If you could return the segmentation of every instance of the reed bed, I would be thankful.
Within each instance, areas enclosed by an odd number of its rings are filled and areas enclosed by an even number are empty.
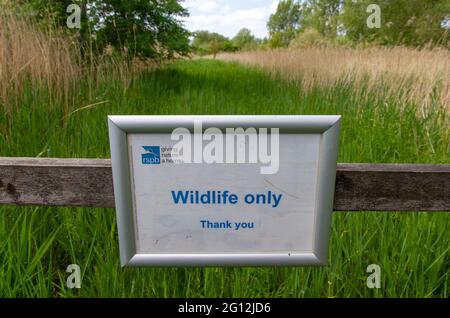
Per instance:
[[[217,54],[217,58],[221,60],[238,62],[250,66],[256,66],[261,67],[274,75],[281,76],[286,79],[298,81],[302,90],[308,91],[315,87],[328,87],[338,84],[352,84],[356,93],[365,91],[364,98],[381,100],[387,97],[396,97],[402,104],[411,103],[417,105],[419,113],[425,116],[436,107],[442,107],[450,112],[450,51],[445,49],[417,49],[402,47],[382,47],[364,48],[324,47],[322,48],[286,49]]]

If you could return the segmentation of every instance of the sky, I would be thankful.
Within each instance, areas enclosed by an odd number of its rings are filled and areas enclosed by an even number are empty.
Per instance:
[[[267,37],[268,33],[266,25],[270,15],[276,11],[279,0],[185,0],[180,3],[189,11],[190,16],[184,20],[185,27],[190,31],[207,30],[211,32],[216,32],[231,38],[238,33],[241,28],[245,27],[251,30],[253,35],[260,38]]]

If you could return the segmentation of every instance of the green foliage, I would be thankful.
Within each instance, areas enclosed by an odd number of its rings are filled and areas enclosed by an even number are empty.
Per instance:
[[[258,46],[258,42],[249,29],[245,28],[243,28],[233,37],[232,42],[235,47],[239,48],[239,50],[249,50],[256,49]]]
[[[116,47],[126,47],[132,55],[142,54],[144,56],[162,56],[173,57],[174,53],[186,54],[189,50],[188,33],[177,19],[179,17],[184,17],[188,15],[187,11],[175,0],[158,1],[154,0],[150,1],[146,0],[121,1],[113,0],[102,0],[98,1],[94,1],[92,9],[89,14],[95,18],[96,25],[101,27],[97,32],[98,41],[103,45],[110,44]]]
[[[330,46],[330,41],[314,28],[308,28],[299,33],[296,38],[292,40],[289,46],[291,48],[295,48],[320,47]]]
[[[429,43],[447,45],[450,40],[450,30],[443,27],[443,21],[450,18],[450,2],[447,0],[432,0],[428,1],[418,0],[399,0],[395,1],[383,0],[375,2],[380,6],[381,12],[381,28],[377,28],[369,29],[366,24],[367,18],[370,14],[366,12],[367,6],[373,2],[369,0],[346,0],[343,13],[341,18],[347,32],[347,36],[354,41],[361,41],[376,42],[381,44],[396,45],[401,44],[415,46],[420,46]]]
[[[271,47],[287,46],[295,38],[297,33],[313,28],[317,30],[321,35],[337,43],[342,42],[344,36],[346,41],[350,40],[354,43],[372,43],[390,45],[422,46],[429,43],[446,46],[450,45],[450,2],[446,0],[432,0],[428,1],[418,0],[382,0],[375,2],[381,8],[381,28],[368,28],[367,21],[372,12],[367,10],[369,5],[375,3],[371,0],[308,0],[304,1],[294,0],[282,0],[279,5],[275,14],[271,15],[268,25],[271,37]],[[447,27],[443,26],[447,21]]]
[[[272,47],[288,46],[290,42],[296,35],[298,29],[300,25],[301,13],[301,5],[294,0],[282,0],[278,5],[275,13],[271,15],[267,24],[267,25],[271,38],[275,38],[271,43]]]
[[[200,55],[212,54],[214,55],[221,51],[230,52],[235,52],[238,48],[235,44],[226,37],[220,34],[214,32],[204,31],[198,31],[194,33],[194,37],[191,45],[194,51],[195,52]]]
[[[328,38],[334,39],[337,35],[339,23],[339,15],[341,11],[343,3],[343,0],[308,0],[303,2],[301,7],[302,15],[302,19],[300,29],[305,30],[308,28],[314,28],[322,35]]]
[[[235,52],[240,49],[239,48],[239,47],[234,44],[231,40],[227,40],[225,41],[224,41],[222,46],[221,49],[225,52]]]
[[[283,40],[283,36],[281,32],[276,32],[272,34],[271,35],[269,39],[269,43],[268,43],[270,48],[280,48],[285,46],[285,44]]]
[[[171,58],[176,54],[186,55],[189,51],[189,32],[184,29],[179,18],[188,16],[188,12],[181,5],[178,0],[130,0],[126,1],[110,0],[84,0],[80,1],[66,0],[54,0],[50,2],[42,0],[32,0],[22,3],[39,17],[57,25],[66,29],[67,17],[71,14],[66,12],[68,5],[73,3],[79,5],[81,9],[81,29],[71,31],[78,33],[81,45],[89,45],[91,49],[101,52],[107,47],[113,47],[120,51],[126,52],[128,56]]]

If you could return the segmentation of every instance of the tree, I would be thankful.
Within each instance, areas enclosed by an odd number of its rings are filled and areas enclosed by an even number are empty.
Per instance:
[[[191,45],[193,49],[196,53],[201,55],[210,54],[216,55],[220,51],[236,51],[237,48],[234,45],[228,38],[220,34],[213,32],[205,31],[203,30],[201,31],[194,32],[194,37]]]
[[[270,48],[279,48],[285,46],[283,41],[283,37],[281,33],[280,32],[276,32],[271,34],[269,39],[268,42]]]
[[[380,8],[381,28],[373,27],[367,21],[371,14],[370,8],[374,7],[372,0],[300,0],[282,0],[279,5],[275,14],[271,16],[268,25],[270,36],[270,43],[271,47],[285,46],[293,40],[297,34],[303,34],[307,29],[307,34],[299,37],[298,42],[313,35],[315,30],[328,40],[340,40],[344,37],[354,43],[363,42],[369,42],[387,45],[397,45],[420,46],[430,43],[446,45],[450,42],[450,1],[446,0],[378,0],[375,5]],[[297,47],[302,43],[296,43]]]
[[[308,29],[313,28],[317,30],[320,34],[329,38],[335,38],[338,33],[339,18],[343,7],[343,0],[308,0],[301,4],[302,22],[300,28],[302,31]]]
[[[233,37],[232,42],[235,46],[241,50],[249,50],[254,49],[256,48],[258,44],[256,39],[252,34],[250,30],[246,28],[243,28]]]
[[[39,0],[30,0],[28,5],[34,8],[38,15],[51,15],[58,25],[65,27],[68,14],[66,11],[69,4],[78,4],[82,9],[82,26],[80,30],[73,30],[79,33],[81,38],[92,41],[93,47],[101,51],[107,46],[113,46],[120,50],[125,49],[130,56],[155,57],[172,57],[176,54],[187,54],[189,50],[189,32],[184,29],[179,18],[188,16],[187,10],[182,7],[179,0],[129,0],[125,1],[115,0],[85,0],[81,1],[67,0],[53,0],[49,1]]]
[[[324,47],[328,45],[328,41],[327,40],[317,29],[313,28],[308,28],[304,30],[303,30],[298,34],[296,38],[292,40],[289,46],[291,48],[300,49],[298,48],[319,47]]]
[[[133,55],[173,57],[174,53],[185,54],[189,51],[188,31],[183,28],[181,23],[177,18],[189,16],[187,11],[181,6],[177,0],[167,0],[163,1],[155,0],[130,0],[126,1],[112,0],[97,0],[92,2],[90,13],[91,17],[95,19],[95,24],[99,28],[97,32],[98,39],[102,45],[110,44],[116,47],[126,47]]]
[[[450,2],[447,0],[397,0],[395,1],[383,0],[376,1],[381,10],[381,28],[369,28],[367,25],[367,17],[371,14],[366,11],[368,6],[374,1],[368,0],[346,0],[344,4],[344,9],[341,17],[347,36],[355,42],[360,41],[376,42],[381,44],[396,45],[401,44],[414,46],[421,45],[431,42],[435,44],[446,44],[450,39],[449,34],[449,30],[442,25],[450,11]]]
[[[271,38],[276,36],[276,41],[271,41],[275,44],[283,46],[288,46],[291,40],[294,39],[297,33],[297,29],[299,28],[301,20],[301,5],[297,2],[293,0],[282,0],[278,5],[275,13],[271,15],[267,24],[269,32]]]

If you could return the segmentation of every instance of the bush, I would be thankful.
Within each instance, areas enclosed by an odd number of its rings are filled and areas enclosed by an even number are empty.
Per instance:
[[[317,47],[326,47],[331,46],[329,41],[315,29],[313,28],[307,28],[302,32],[298,34],[294,40],[292,40],[289,46],[291,48],[296,48],[296,49],[300,48]]]

